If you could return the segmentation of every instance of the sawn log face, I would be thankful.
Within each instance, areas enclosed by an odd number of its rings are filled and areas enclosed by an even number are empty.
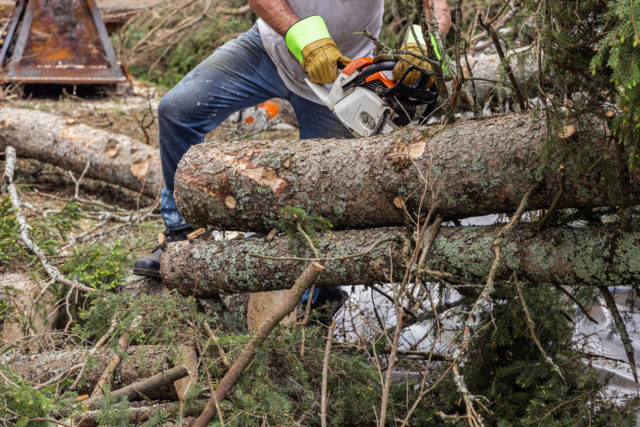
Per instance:
[[[402,225],[404,218],[400,198],[405,199],[408,211],[416,213],[423,199],[426,206],[432,199],[440,201],[439,210],[449,218],[458,218],[515,210],[526,191],[535,183],[538,187],[529,204],[530,209],[548,208],[559,189],[560,172],[544,170],[539,152],[547,139],[546,119],[537,112],[474,120],[462,120],[450,126],[429,126],[412,130],[402,129],[388,135],[349,140],[264,141],[202,144],[191,148],[180,163],[176,177],[176,196],[180,210],[187,221],[194,225],[212,225],[226,229],[269,231],[276,223],[279,209],[287,205],[304,207],[307,211],[327,217],[336,228]],[[600,171],[595,167],[588,176],[575,176],[570,165],[566,165],[566,190],[559,207],[586,207],[610,204],[608,188]],[[640,198],[640,180],[637,171],[631,186],[633,200]],[[432,184],[427,187],[424,177]]]
[[[551,282],[563,285],[623,285],[640,279],[640,233],[617,233],[613,227],[593,227],[549,229],[536,235],[534,228],[523,226],[511,233],[502,250],[502,262],[497,279],[508,280],[515,270],[520,280],[535,282]],[[261,259],[249,254],[259,254],[274,257],[290,257],[287,236],[279,236],[269,243],[257,237],[233,241],[190,241],[170,244],[162,259],[161,271],[165,284],[185,295],[208,296],[224,291],[241,293],[290,288],[305,267],[305,261]],[[403,260],[403,239],[405,231],[399,228],[385,228],[334,232],[319,236],[319,252],[326,257],[337,257],[360,253],[377,241],[388,239],[368,255],[362,257],[321,262],[326,268],[316,280],[316,286],[355,285],[367,285],[399,281],[404,273]],[[493,258],[492,244],[501,226],[470,227],[442,227],[429,254],[427,268],[452,274],[455,282],[481,283],[486,280]],[[308,251],[302,251],[300,255],[309,256]]]

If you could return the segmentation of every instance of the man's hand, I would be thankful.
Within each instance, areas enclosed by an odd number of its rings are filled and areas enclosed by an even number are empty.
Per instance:
[[[409,43],[401,48],[406,50],[418,56],[418,57],[408,54],[400,56],[401,60],[396,65],[393,70],[393,75],[395,80],[400,80],[400,79],[409,67],[411,64],[426,69],[431,70],[432,68],[430,64],[419,58],[426,54],[426,47],[422,45],[422,52],[417,43]],[[415,85],[418,81],[421,74],[421,70],[414,69],[407,74],[403,80],[402,83],[410,85]],[[427,88],[433,84],[435,80],[431,76],[426,85]]]
[[[312,82],[320,84],[332,83],[338,75],[338,63],[346,65],[352,61],[348,58],[343,56],[330,35],[324,21],[320,15],[314,15],[296,22],[287,32],[285,38],[287,46],[291,52],[299,61]]]
[[[329,33],[323,19],[317,15],[301,19],[294,13],[286,0],[248,0],[252,10],[278,33],[284,37],[288,48],[299,61],[304,71],[308,74],[312,82],[322,84],[332,83],[338,75],[337,67],[338,63],[345,65],[349,63],[350,59],[342,55]]]
[[[430,65],[425,61],[419,58],[424,56],[427,51],[426,43],[422,34],[422,30],[419,25],[415,25],[408,30],[402,48],[418,56],[418,57],[408,54],[402,55],[400,60],[393,70],[394,79],[399,80],[411,64],[426,69],[432,69]],[[449,31],[451,24],[450,12],[446,0],[422,0],[423,2],[429,30],[433,32],[431,21],[431,6],[433,1],[433,6],[440,35],[444,38]],[[418,70],[411,70],[404,79],[402,83],[413,85],[417,83],[421,72]],[[432,35],[432,42],[436,55],[440,60],[442,55],[435,42],[435,38]],[[435,82],[432,76],[427,83],[426,87],[429,87]]]

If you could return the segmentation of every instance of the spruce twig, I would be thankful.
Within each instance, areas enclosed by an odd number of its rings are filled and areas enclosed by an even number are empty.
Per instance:
[[[72,281],[62,276],[62,275],[56,267],[50,264],[46,256],[37,244],[30,239],[29,234],[30,227],[22,213],[21,208],[21,203],[18,196],[17,190],[13,182],[16,159],[16,152],[14,146],[7,146],[5,151],[6,155],[5,174],[5,178],[8,182],[7,188],[14,210],[14,214],[18,222],[20,233],[19,238],[31,253],[35,254],[51,280],[41,291],[35,300],[37,301],[45,294],[49,287],[54,281],[85,293],[98,292],[97,290],[77,282],[78,281]]]
[[[485,21],[486,17],[485,15],[485,19],[479,18],[479,23],[487,32],[494,44],[499,57],[509,79],[513,87],[517,101],[522,111],[527,110],[527,102],[519,85],[515,77],[512,69],[505,55],[496,32],[490,22]]]
[[[517,292],[523,308],[527,321],[533,341],[547,363],[551,365],[552,368],[564,381],[565,379],[559,367],[553,360],[546,352],[542,346],[535,332],[535,324],[531,316],[527,305],[516,272],[513,276]]]
[[[630,367],[636,384],[638,384],[638,377],[633,345],[627,330],[626,325],[617,307],[616,302],[608,287],[603,285],[598,287],[605,301],[607,307],[613,317],[615,325],[625,349]]]
[[[518,208],[508,224],[498,233],[493,243],[494,258],[485,286],[472,307],[467,318],[464,325],[462,342],[454,352],[452,368],[454,375],[454,381],[459,392],[463,395],[465,404],[467,411],[467,419],[472,427],[483,425],[481,419],[473,407],[473,403],[476,399],[469,391],[464,381],[464,378],[459,374],[458,365],[463,361],[463,357],[471,341],[472,335],[471,333],[476,327],[480,317],[480,310],[486,304],[494,290],[494,282],[501,260],[501,249],[505,238],[519,220],[527,205],[534,188],[530,188],[522,199]]]
[[[400,336],[404,325],[403,315],[404,299],[407,293],[407,287],[412,278],[414,267],[418,263],[420,259],[424,259],[423,253],[429,251],[440,227],[442,216],[437,216],[438,221],[429,226],[432,217],[438,204],[432,203],[423,227],[419,232],[415,247],[411,257],[406,267],[404,277],[398,289],[397,295],[394,299],[394,303],[396,315],[396,323],[391,350],[384,383],[380,415],[380,427],[385,427],[388,402],[391,383],[391,377],[398,349]],[[430,230],[434,230],[428,234],[427,234]]]
[[[332,321],[330,326],[327,340],[325,350],[323,361],[322,375],[321,396],[321,427],[327,427],[327,401],[328,373],[328,369],[332,343],[334,331],[335,323]]]

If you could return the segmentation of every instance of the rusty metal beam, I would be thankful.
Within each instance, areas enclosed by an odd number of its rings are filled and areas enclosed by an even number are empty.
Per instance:
[[[17,8],[10,28],[11,38],[7,37],[0,54],[4,82],[72,84],[103,84],[120,83],[126,81],[115,56],[106,29],[94,0],[28,0],[24,10],[25,0],[21,0]],[[7,61],[8,54],[12,51],[11,60]]]

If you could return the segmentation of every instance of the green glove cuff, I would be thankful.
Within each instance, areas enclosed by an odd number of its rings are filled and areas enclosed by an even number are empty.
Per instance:
[[[318,15],[314,15],[300,20],[290,27],[285,36],[286,45],[292,54],[298,59],[301,64],[303,63],[302,50],[309,44],[318,40],[331,37],[324,21],[322,17]]]
[[[407,45],[411,43],[420,44],[425,46],[426,44],[420,25],[414,24],[412,25],[413,31],[412,31],[411,27],[407,30],[407,34],[405,38],[405,44]],[[431,33],[429,33],[431,43],[434,49],[434,51],[438,60],[442,60],[442,55],[439,49],[436,37]],[[416,37],[414,37],[414,32],[415,34]]]
[[[407,33],[405,39],[405,44],[415,43],[416,44],[426,45],[426,43],[420,25],[414,24],[409,28],[408,27]],[[415,37],[413,36],[415,32]]]

